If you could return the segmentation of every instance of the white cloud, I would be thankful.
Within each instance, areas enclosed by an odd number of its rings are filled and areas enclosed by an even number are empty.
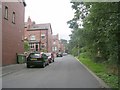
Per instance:
[[[26,8],[25,17],[25,21],[27,21],[28,16],[30,16],[32,20],[36,22],[37,23],[51,23],[53,32],[53,34],[55,34],[59,33],[60,38],[63,38],[68,40],[69,38],[69,34],[71,34],[71,30],[69,29],[67,24],[66,22],[73,18],[74,13],[73,13],[70,2],[69,0],[33,0],[35,1],[31,0],[26,0],[26,4],[27,4]]]

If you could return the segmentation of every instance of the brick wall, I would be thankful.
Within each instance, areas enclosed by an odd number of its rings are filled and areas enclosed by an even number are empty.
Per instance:
[[[2,52],[2,56],[3,60],[2,58],[3,62],[2,60],[3,65],[5,65],[17,63],[16,58],[16,53],[23,53],[24,49],[23,48],[23,42],[22,42],[24,27],[24,16],[25,8],[23,4],[24,3],[16,2],[5,2],[3,3],[2,4],[2,36],[3,34],[2,39],[2,46],[3,44]],[[4,19],[5,7],[6,5],[8,8],[8,20]],[[12,13],[15,12],[15,24],[12,23]]]
[[[0,66],[2,66],[2,2],[0,0]]]

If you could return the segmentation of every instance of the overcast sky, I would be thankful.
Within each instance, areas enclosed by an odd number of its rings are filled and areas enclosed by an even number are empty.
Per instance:
[[[71,7],[71,5],[70,0],[25,0],[27,5],[25,9],[25,21],[27,21],[29,15],[31,18],[33,22],[34,20],[37,24],[44,23],[51,23],[52,28],[53,32],[54,35],[58,33],[60,38],[60,39],[64,39],[69,40],[70,38],[69,39],[69,34],[71,34],[71,29],[69,29],[69,24],[68,26],[66,22],[72,19],[74,15],[74,13]]]

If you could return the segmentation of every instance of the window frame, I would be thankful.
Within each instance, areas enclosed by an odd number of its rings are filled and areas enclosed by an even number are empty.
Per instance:
[[[29,43],[30,49],[34,49],[34,43],[30,43],[30,45]]]
[[[13,12],[12,15],[12,23],[15,24],[15,12]]]
[[[5,8],[4,19],[8,20],[8,7],[6,5]]]
[[[53,44],[56,45],[56,42],[54,40]]]
[[[45,37],[45,34],[41,34],[41,39],[45,39],[46,35]]]
[[[31,35],[30,38],[31,41],[35,41],[36,39],[35,35]]]

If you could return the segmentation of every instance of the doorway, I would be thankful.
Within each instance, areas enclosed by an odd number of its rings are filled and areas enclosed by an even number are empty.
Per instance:
[[[38,44],[36,44],[36,51],[38,51]]]

